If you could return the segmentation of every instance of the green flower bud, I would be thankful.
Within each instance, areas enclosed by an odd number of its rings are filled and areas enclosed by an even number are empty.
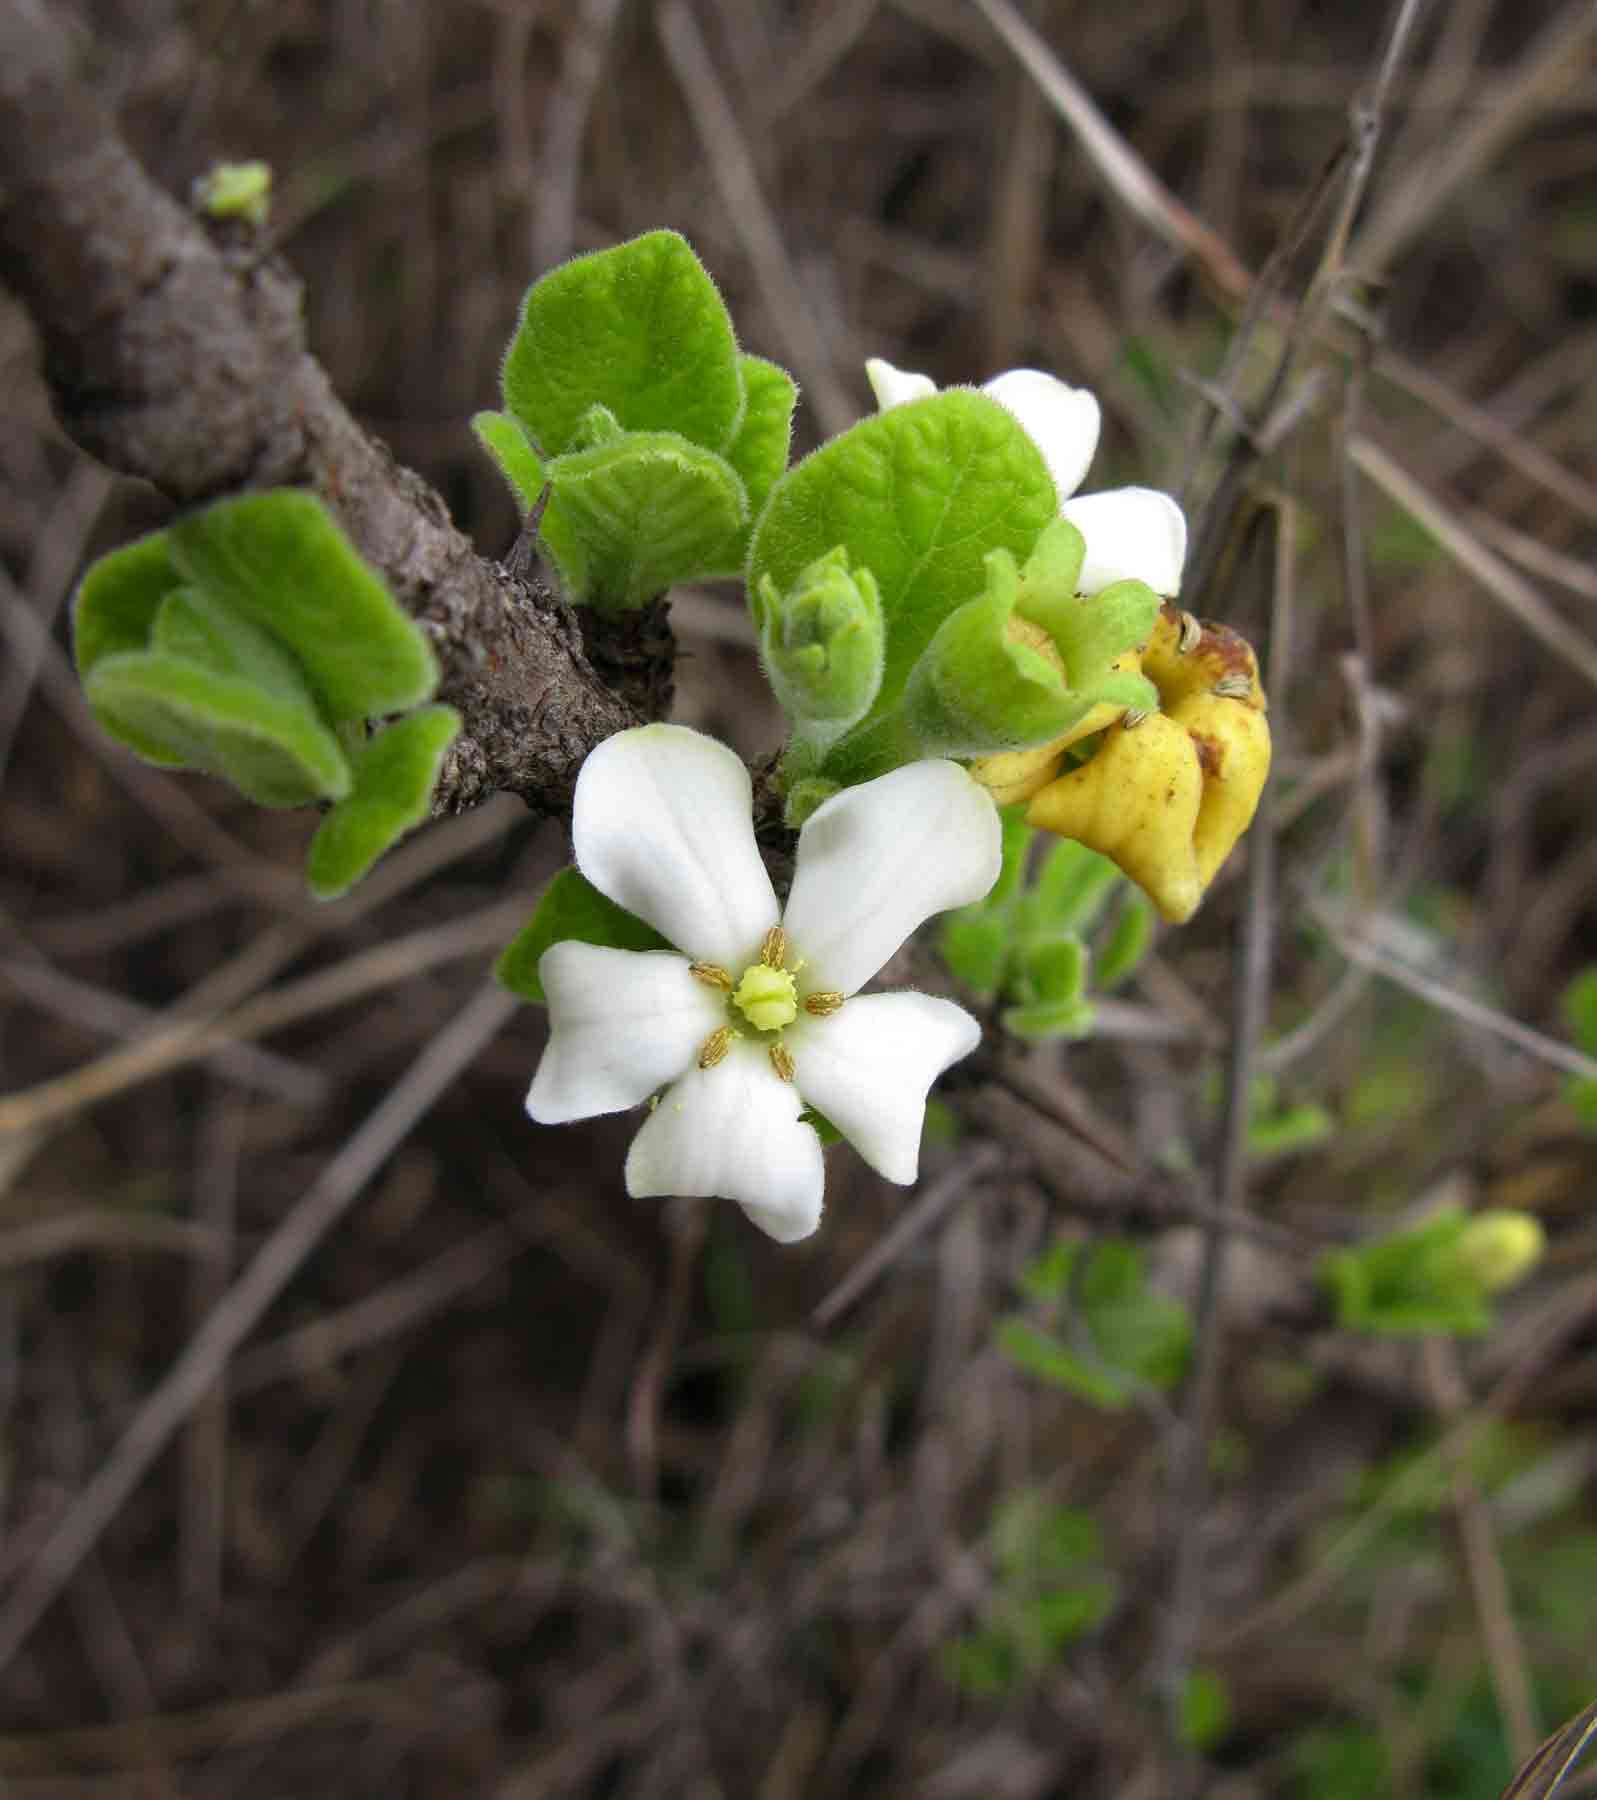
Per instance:
[[[1484,1292],[1493,1293],[1505,1290],[1521,1281],[1539,1263],[1545,1248],[1545,1233],[1538,1218],[1519,1210],[1501,1209],[1483,1212],[1468,1222],[1453,1252],[1454,1268],[1472,1278]]]
[[[214,219],[240,218],[257,229],[264,227],[269,214],[272,179],[271,169],[264,161],[218,163],[194,183],[193,198],[196,208]]]
[[[762,576],[751,593],[762,664],[780,703],[804,740],[823,750],[867,715],[882,681],[885,625],[877,583],[868,568],[850,569],[847,549],[839,546],[806,567],[786,594],[779,592],[770,576]]]

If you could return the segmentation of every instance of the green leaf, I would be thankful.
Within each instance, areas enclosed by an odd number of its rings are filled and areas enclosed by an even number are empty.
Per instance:
[[[1571,981],[1563,994],[1561,1004],[1577,1044],[1586,1054],[1597,1056],[1597,964],[1584,969]]]
[[[150,637],[149,649],[196,664],[219,675],[244,681],[268,695],[295,702],[315,716],[316,704],[299,664],[275,638],[229,608],[224,602],[194,589],[178,589],[167,595],[158,611]]]
[[[1183,1681],[1177,1701],[1178,1730],[1182,1742],[1200,1752],[1210,1750],[1226,1736],[1230,1728],[1232,1713],[1228,1690],[1222,1678],[1211,1670],[1199,1668],[1191,1671]]]
[[[945,963],[958,980],[978,995],[989,996],[996,994],[1002,984],[1009,957],[1011,928],[1005,913],[976,905],[949,915],[943,923],[939,941],[939,951]]]
[[[1105,856],[1071,840],[1059,840],[1049,851],[1023,909],[1026,930],[1048,933],[1066,930],[1085,931],[1095,922],[1122,877],[1116,865]]]
[[[498,957],[493,973],[501,984],[524,1000],[545,1005],[547,1000],[537,973],[540,957],[555,943],[568,940],[630,950],[645,951],[671,947],[654,929],[604,896],[572,866],[559,871],[543,891],[531,920]]]
[[[1113,660],[1147,640],[1157,618],[1161,602],[1151,589],[1136,580],[1117,583],[1091,596],[1054,596],[1047,599],[1022,576],[1018,609],[1021,615],[1049,632],[1064,663],[1072,690],[1097,694],[1099,681]]]
[[[319,798],[339,798],[350,789],[350,772],[336,738],[310,706],[263,690],[247,677],[224,675],[185,659],[153,650],[101,657],[84,683],[86,698],[102,728],[140,753],[165,763],[186,765],[225,777],[256,803],[269,807],[294,807]]]
[[[1056,1505],[1037,1487],[1024,1487],[1005,1497],[996,1510],[991,1527],[994,1558],[1006,1582],[1035,1587],[1046,1580],[1063,1578],[1102,1561],[1104,1554],[1103,1534],[1097,1519],[1086,1510]]]
[[[1090,1036],[1096,1019],[1095,1009],[1086,1001],[1076,1000],[1056,1003],[1030,1002],[1005,1008],[999,1019],[1003,1028],[1014,1036],[1040,1041],[1055,1039],[1079,1040]]]
[[[546,457],[570,451],[580,418],[595,404],[604,404],[627,432],[674,432],[711,451],[725,451],[734,440],[742,418],[745,393],[731,321],[713,283],[685,240],[673,231],[655,231],[610,249],[577,258],[537,280],[525,295],[518,328],[505,359],[501,381],[505,404]]]
[[[1248,1152],[1254,1156],[1278,1156],[1315,1147],[1335,1135],[1335,1121],[1327,1109],[1317,1103],[1304,1103],[1252,1121],[1248,1130]]]
[[[747,493],[751,522],[757,519],[775,483],[787,467],[798,387],[784,369],[764,359],[743,353],[738,360],[744,393],[744,413],[736,434],[723,453],[743,482]]]
[[[875,714],[897,704],[913,666],[948,614],[988,589],[984,558],[997,548],[1024,559],[1058,509],[1053,486],[1039,452],[1013,417],[986,395],[954,389],[868,418],[798,463],[778,481],[756,526],[750,552],[750,580],[768,575],[780,592],[790,587],[803,569],[840,543],[847,548],[853,565],[869,567],[878,582],[887,628],[884,679]],[[848,755],[856,737],[864,742],[873,728],[869,718],[832,753],[826,773],[863,779],[869,754]],[[887,767],[914,752],[893,745]]]
[[[1025,1003],[1052,1006],[1081,1005],[1084,998],[1090,959],[1086,944],[1077,934],[1062,932],[1048,937],[1033,937],[1022,944],[1019,954],[1015,997]]]
[[[1019,1316],[1011,1316],[999,1322],[996,1338],[1000,1350],[1022,1369],[1072,1393],[1105,1411],[1122,1411],[1130,1399],[1128,1383],[1113,1371],[1091,1365],[1050,1334],[1044,1333]]]
[[[1095,976],[1097,986],[1107,992],[1134,973],[1152,943],[1155,914],[1151,903],[1140,890],[1130,890],[1124,897],[1108,940],[1096,957]]]
[[[182,584],[182,577],[172,562],[168,533],[160,530],[100,558],[87,570],[74,601],[74,653],[79,676],[85,678],[102,658],[147,648],[158,609],[167,595]]]
[[[1319,1264],[1319,1277],[1331,1294],[1339,1325],[1346,1329],[1398,1335],[1433,1332],[1476,1334],[1490,1327],[1491,1313],[1482,1285],[1456,1255],[1469,1223],[1467,1214],[1452,1207],[1414,1228],[1359,1246],[1325,1254]]]
[[[381,578],[359,557],[319,500],[304,490],[282,489],[220,502],[169,527],[172,559],[190,582],[282,641],[295,654],[324,712],[333,720],[351,720],[407,710],[430,698],[438,681],[437,665],[425,635],[390,596]]]
[[[484,409],[472,416],[471,427],[479,442],[503,474],[517,500],[521,513],[531,512],[542,493],[545,478],[542,461],[516,420],[508,414]]]
[[[608,610],[641,606],[680,580],[735,572],[725,556],[747,526],[747,500],[741,483],[725,460],[673,433],[631,434],[614,444],[561,456],[546,466],[554,493],[544,517],[552,545],[568,533],[583,562],[580,582],[562,565],[578,596]]]
[[[485,411],[475,414],[471,422],[474,433],[509,484],[523,514],[530,514],[543,496],[547,479],[543,463],[517,423],[509,414]],[[586,580],[586,556],[570,522],[559,508],[546,505],[538,525],[538,538],[555,565],[569,596],[582,593]]]
[[[322,821],[309,847],[307,873],[312,893],[320,900],[334,900],[359,881],[389,848],[426,819],[444,756],[460,730],[460,716],[452,707],[437,705],[417,710],[383,729],[355,753],[351,791]]]

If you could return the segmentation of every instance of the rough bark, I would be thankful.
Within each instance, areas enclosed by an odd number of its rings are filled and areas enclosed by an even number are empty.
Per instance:
[[[47,0],[0,0],[0,277],[21,299],[39,331],[46,373],[62,423],[77,443],[115,470],[144,478],[181,505],[247,489],[297,484],[315,489],[406,610],[428,630],[444,673],[440,693],[466,721],[439,785],[437,811],[461,811],[503,788],[545,812],[566,809],[577,769],[589,748],[639,717],[592,669],[570,608],[537,577],[527,582],[477,554],[450,522],[440,496],[354,421],[305,345],[300,284],[242,225],[207,227],[148,178],[77,71],[73,44]]]

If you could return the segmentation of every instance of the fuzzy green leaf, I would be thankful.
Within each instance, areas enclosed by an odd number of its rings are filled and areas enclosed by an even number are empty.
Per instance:
[[[1060,840],[1052,846],[1022,907],[1024,930],[1050,935],[1060,931],[1086,931],[1094,924],[1122,876],[1116,865],[1105,856],[1071,840]]]
[[[545,493],[546,476],[543,464],[518,423],[508,414],[486,411],[473,415],[473,431],[510,486],[524,515],[532,512]],[[559,506],[546,504],[538,525],[538,539],[557,569],[568,596],[577,596],[585,589],[586,555],[565,513]]]
[[[1131,890],[1124,898],[1107,942],[1097,956],[1095,973],[1098,986],[1107,992],[1135,972],[1152,941],[1155,915],[1150,901],[1138,890]]]
[[[190,587],[169,593],[160,605],[149,640],[150,650],[195,664],[220,676],[241,680],[274,697],[296,703],[314,715],[317,704],[299,665],[278,640],[229,608],[225,602]]]
[[[1024,559],[1058,509],[1053,485],[1038,450],[1011,415],[982,393],[954,389],[868,418],[795,465],[777,482],[755,529],[750,552],[750,579],[769,576],[780,592],[792,586],[804,568],[841,543],[856,567],[869,567],[878,582],[887,629],[883,685],[873,714],[829,756],[826,773],[859,780],[916,754],[913,745],[892,744],[883,758],[868,745],[875,717],[898,703],[912,667],[950,613],[987,589],[984,558],[998,548]]]
[[[545,456],[560,456],[572,448],[578,423],[594,404],[604,404],[627,432],[674,432],[711,451],[723,451],[734,441],[743,415],[744,396],[732,323],[713,283],[684,238],[671,231],[655,231],[610,249],[576,258],[539,279],[528,291],[501,376],[504,403]]]
[[[444,756],[458,733],[462,720],[452,707],[437,705],[417,710],[379,732],[354,755],[352,790],[323,820],[309,846],[307,873],[312,893],[320,900],[334,900],[359,881],[387,850],[426,819]]]
[[[325,714],[333,720],[350,720],[406,710],[430,698],[438,681],[437,665],[425,635],[390,596],[381,578],[359,557],[319,500],[304,490],[281,489],[220,502],[177,522],[168,530],[173,561],[189,581],[285,643],[298,660]]]
[[[168,533],[160,530],[99,558],[86,572],[74,602],[74,654],[79,675],[84,678],[103,657],[147,648],[158,609],[167,595],[182,584],[183,578],[172,562]]]
[[[538,962],[551,945],[568,939],[602,946],[642,951],[670,948],[665,939],[641,920],[605,897],[572,866],[559,871],[546,887],[529,922],[498,957],[494,970],[497,981],[525,1001],[546,1005],[546,997],[538,976]]]
[[[744,354],[738,358],[745,399],[743,418],[735,436],[723,453],[743,482],[747,493],[751,522],[757,519],[775,483],[787,467],[798,387],[784,369],[762,358]]]
[[[517,421],[508,414],[484,409],[472,416],[471,427],[480,444],[495,463],[511,488],[522,514],[531,511],[542,494],[545,481],[542,461]]]
[[[228,675],[162,651],[134,651],[100,658],[85,682],[85,695],[105,731],[145,756],[154,745],[159,761],[197,768],[226,778],[251,800],[268,807],[294,807],[321,798],[339,799],[350,787],[350,772],[336,738],[309,705],[264,689],[246,676]]]
[[[554,491],[544,518],[552,533],[569,533],[584,563],[580,582],[572,582],[578,596],[607,611],[641,606],[680,580],[733,572],[725,557],[747,527],[747,500],[740,480],[722,458],[673,433],[631,434],[612,444],[562,456],[545,466]]]

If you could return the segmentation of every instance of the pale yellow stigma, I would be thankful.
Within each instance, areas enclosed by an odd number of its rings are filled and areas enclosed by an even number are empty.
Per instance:
[[[761,1031],[778,1031],[792,1023],[799,1011],[793,975],[784,969],[773,967],[762,961],[751,965],[746,969],[733,995],[733,1002],[752,1026]]]

